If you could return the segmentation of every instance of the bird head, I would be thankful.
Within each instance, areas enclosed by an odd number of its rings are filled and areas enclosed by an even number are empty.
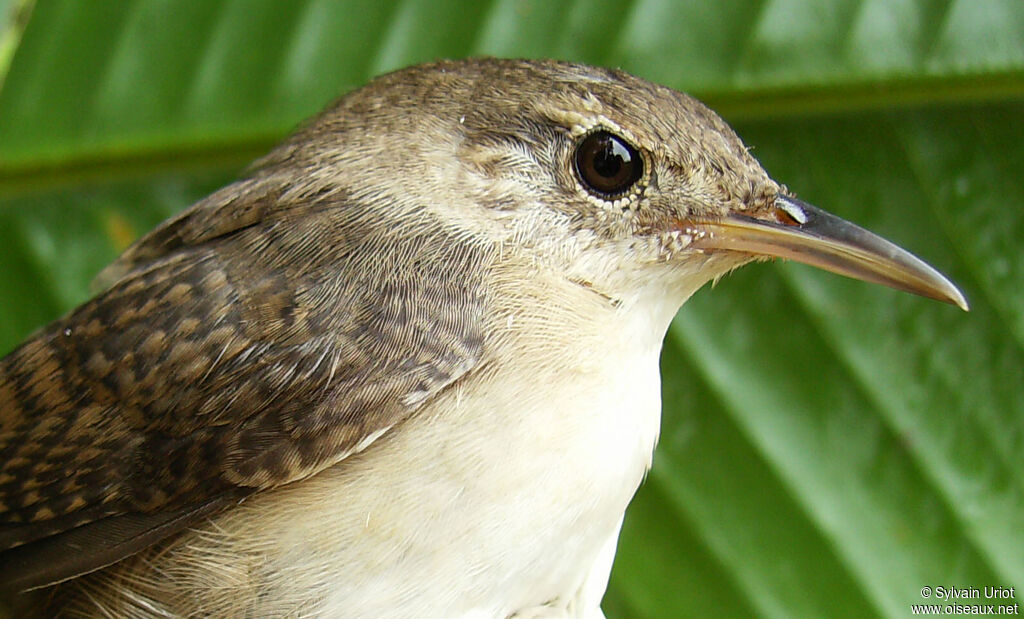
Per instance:
[[[618,71],[560,62],[474,59],[417,66],[388,74],[349,95],[267,158],[264,165],[300,165],[309,170],[308,183],[291,182],[289,191],[323,194],[323,184],[341,186],[370,203],[387,203],[400,222],[428,213],[443,225],[500,248],[500,254],[551,267],[611,298],[622,298],[649,284],[672,293],[676,307],[701,285],[753,259],[787,258],[968,308],[963,295],[944,276],[908,252],[867,231],[796,198],[786,187],[771,179],[735,133],[720,117],[690,96]],[[355,181],[337,171],[366,171]]]

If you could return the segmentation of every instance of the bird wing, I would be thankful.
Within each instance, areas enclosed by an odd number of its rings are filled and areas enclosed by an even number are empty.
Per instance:
[[[58,582],[118,561],[255,492],[304,479],[362,449],[476,365],[482,349],[481,249],[414,208],[399,223],[380,217],[380,206],[336,192],[289,201],[249,180],[215,194],[141,240],[113,267],[115,281],[102,293],[38,332],[0,362],[0,585],[21,590]]]

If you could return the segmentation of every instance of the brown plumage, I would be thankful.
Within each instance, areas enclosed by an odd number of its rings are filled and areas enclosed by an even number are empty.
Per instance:
[[[114,282],[98,296],[38,332],[0,362],[0,540],[3,582],[17,588],[35,587],[68,578],[124,557],[251,493],[302,479],[346,457],[370,437],[399,423],[432,395],[472,368],[481,356],[482,250],[473,240],[444,228],[427,213],[409,212],[399,227],[370,196],[373,186],[343,186],[334,177],[294,183],[295,167],[309,163],[287,143],[250,178],[227,187],[140,239],[104,276]],[[345,131],[319,124],[302,135],[323,142],[328,136],[345,146]]]
[[[268,155],[245,179],[223,188],[145,236],[101,275],[102,293],[36,333],[0,362],[0,586],[13,590],[45,586],[116,564],[57,588],[72,609],[117,615],[529,616],[546,611],[597,618],[622,513],[649,465],[658,425],[658,350],[673,313],[699,286],[754,258],[779,255],[961,304],[962,296],[939,274],[893,245],[791,197],[769,178],[723,121],[690,97],[619,72],[557,62],[482,59],[424,65],[386,75],[347,96]]]

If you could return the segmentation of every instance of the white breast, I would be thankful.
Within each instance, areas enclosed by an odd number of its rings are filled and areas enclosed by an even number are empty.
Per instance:
[[[505,357],[497,356],[362,452],[306,481],[257,496],[215,518],[206,528],[185,536],[146,568],[154,575],[142,581],[120,583],[119,595],[179,614],[352,617],[503,617],[547,603],[563,607],[566,617],[597,613],[621,516],[648,467],[658,433],[660,413],[659,355],[661,340],[672,313],[671,303],[638,304],[637,298],[615,308],[592,291],[570,285],[562,304],[508,316]],[[560,319],[576,322],[576,336],[568,341],[555,331]],[[115,571],[123,576],[140,567],[129,560]],[[589,315],[581,329],[579,316],[559,316],[559,310]],[[553,347],[544,330],[564,341]]]
[[[660,420],[659,339],[649,331],[641,340],[627,328],[602,348],[566,350],[556,359],[523,363],[527,367],[478,376],[445,395],[436,405],[351,468],[344,465],[317,482],[325,493],[337,493],[336,481],[346,486],[340,496],[356,498],[357,509],[325,513],[312,537],[331,548],[339,578],[324,599],[325,616],[408,617],[505,617],[523,609],[555,600],[567,605],[584,584],[605,543],[616,536],[621,516],[650,464]],[[604,573],[595,599],[586,601],[596,609],[608,575]],[[296,492],[318,492],[312,485]],[[396,596],[409,604],[394,606]]]

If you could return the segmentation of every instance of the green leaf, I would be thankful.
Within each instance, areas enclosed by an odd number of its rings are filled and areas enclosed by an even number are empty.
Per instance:
[[[657,0],[573,2],[498,0],[490,2],[267,0],[79,2],[75,0],[0,1],[0,286],[0,352],[11,349],[32,330],[87,298],[89,279],[133,238],[230,179],[306,117],[376,73],[431,59],[481,54],[558,58],[619,67],[703,98],[731,121],[772,175],[813,203],[876,231],[933,263],[964,287],[972,313],[791,264],[748,266],[687,303],[669,334],[663,359],[664,425],[654,469],[629,510],[605,606],[610,617],[758,616],[907,616],[924,586],[1024,586],[1024,185],[1024,7],[1019,0],[728,0],[706,3]]]

